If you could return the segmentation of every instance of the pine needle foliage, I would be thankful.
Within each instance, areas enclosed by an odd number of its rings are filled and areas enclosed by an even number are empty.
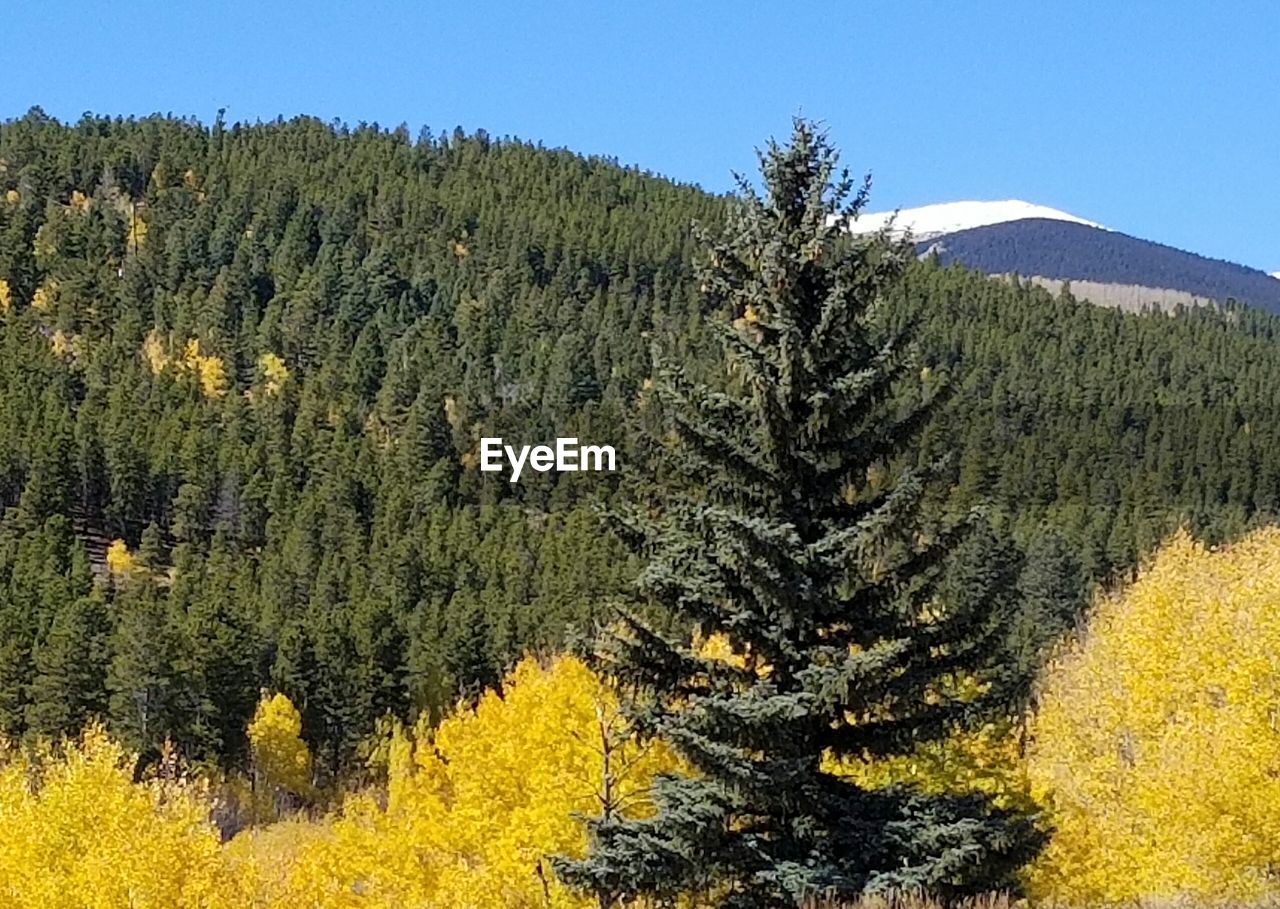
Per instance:
[[[657,778],[652,818],[596,820],[586,861],[560,863],[560,874],[610,907],[642,899],[668,904],[687,896],[733,909],[795,906],[806,900],[906,888],[952,895],[1003,885],[1039,843],[1033,823],[974,796],[931,795],[898,786],[872,791],[824,770],[823,759],[876,759],[903,753],[988,717],[1004,694],[996,664],[1006,617],[991,605],[999,571],[970,572],[967,586],[942,597],[940,580],[967,523],[929,527],[921,516],[933,472],[896,467],[941,398],[943,383],[923,369],[886,303],[910,258],[909,247],[882,233],[870,242],[853,240],[846,228],[867,202],[869,182],[853,182],[820,127],[798,119],[788,145],[771,142],[760,155],[762,192],[740,178],[739,203],[722,237],[704,237],[700,281],[709,319],[718,320],[727,376],[719,388],[704,387],[677,367],[657,363],[655,387],[672,430],[665,439],[670,474],[686,478],[643,511],[618,517],[621,532],[647,560],[637,585],[644,613],[664,616],[656,622],[631,615],[599,655],[605,670],[627,693],[635,727],[668,743],[694,772]],[[731,659],[697,646],[712,637],[729,643]]]

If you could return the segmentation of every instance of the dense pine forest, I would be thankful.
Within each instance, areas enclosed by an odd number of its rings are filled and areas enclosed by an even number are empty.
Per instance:
[[[348,772],[381,716],[431,717],[497,683],[524,653],[562,646],[587,630],[639,566],[599,525],[598,505],[645,501],[665,479],[647,439],[659,419],[649,348],[658,339],[697,377],[714,371],[709,320],[694,273],[694,223],[716,228],[733,202],[611,161],[478,134],[350,127],[306,119],[242,126],[167,118],[52,120],[36,110],[0,127],[0,664],[0,735],[13,739],[75,732],[96,715],[129,747],[155,758],[167,739],[188,755],[236,767],[249,753],[245,731],[264,687],[297,703],[320,779]],[[1130,315],[930,262],[914,262],[891,300],[893,321],[915,325],[922,371],[952,392],[908,460],[924,466],[946,455],[946,509],[985,505],[987,528],[969,541],[975,561],[1001,564],[1024,609],[1008,643],[1027,664],[1080,613],[1091,582],[1123,575],[1180,526],[1215,541],[1276,517],[1280,498],[1279,318],[1242,307]],[[620,471],[612,474],[526,474],[518,484],[477,470],[482,435],[538,444],[563,435],[619,447]]]

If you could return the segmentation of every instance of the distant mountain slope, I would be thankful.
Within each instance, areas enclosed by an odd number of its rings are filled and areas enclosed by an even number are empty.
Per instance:
[[[1232,299],[1280,313],[1280,281],[1264,272],[1226,261],[1212,259],[1121,233],[1055,218],[1030,218],[965,229],[918,242],[919,252],[937,255],[943,264],[958,262],[977,270],[995,274],[1016,274],[1051,279],[1168,289],[1221,301]]]

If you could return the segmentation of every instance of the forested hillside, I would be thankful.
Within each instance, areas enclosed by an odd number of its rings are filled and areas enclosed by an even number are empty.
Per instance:
[[[190,754],[237,764],[246,754],[245,730],[263,686],[284,692],[299,706],[321,773],[340,773],[383,713],[435,715],[458,696],[495,683],[524,650],[558,645],[593,618],[636,569],[598,525],[593,501],[644,498],[648,459],[638,428],[657,419],[648,392],[652,338],[671,338],[694,373],[713,366],[691,269],[693,221],[716,225],[728,201],[611,162],[475,134],[350,129],[306,119],[242,127],[170,119],[53,121],[36,112],[0,128],[0,498],[0,735],[73,732],[97,714],[130,746],[154,753],[167,736]],[[1278,318],[1248,309],[1137,317],[960,270],[919,263],[895,303],[895,319],[918,321],[922,363],[956,390],[915,456],[922,462],[950,452],[955,506],[991,502],[991,524],[1007,530],[1023,551],[999,550],[1035,612],[1080,603],[1079,578],[1125,570],[1181,522],[1214,539],[1276,515],[1280,478]],[[535,444],[565,434],[619,447],[619,474],[526,474],[518,485],[476,469],[482,434]]]
[[[920,242],[918,249],[935,254],[944,264],[957,263],[992,274],[1015,274],[1044,278],[1176,290],[1220,302],[1237,301],[1280,313],[1280,282],[1265,272],[1228,261],[1213,259],[1115,231],[1054,218],[1033,217],[964,229]]]

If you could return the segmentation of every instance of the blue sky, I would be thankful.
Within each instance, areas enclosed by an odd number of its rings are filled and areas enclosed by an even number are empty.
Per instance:
[[[210,120],[224,106],[231,121],[307,113],[330,119],[443,129],[461,125],[606,155],[715,190],[729,188],[731,171],[754,166],[753,148],[770,135],[785,133],[794,112],[824,119],[850,167],[875,174],[874,209],[971,198],[1021,198],[1063,209],[1136,235],[1270,270],[1280,269],[1280,9],[1270,2],[1025,2],[821,2],[759,4],[718,0],[699,2],[323,2],[113,3],[93,12],[85,2],[48,0],[9,5],[4,14],[0,117],[18,116],[34,104],[65,120],[88,110],[112,114],[179,113]]]

